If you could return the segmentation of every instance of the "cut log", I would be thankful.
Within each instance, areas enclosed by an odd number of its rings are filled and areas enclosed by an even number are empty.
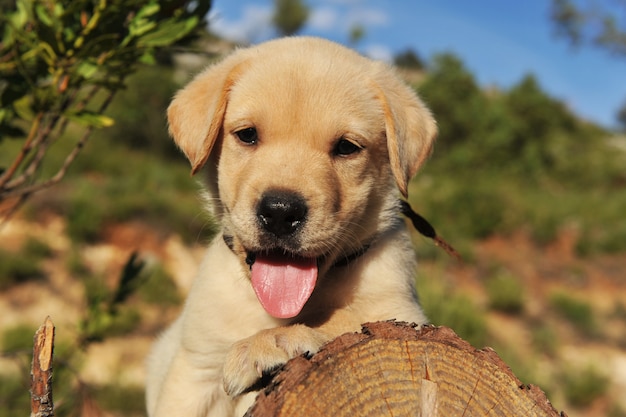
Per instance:
[[[247,413],[247,417],[373,416],[444,417],[465,416],[529,416],[554,417],[566,415],[556,411],[538,387],[523,384],[491,348],[477,350],[460,338],[450,328],[429,326],[417,329],[412,325],[396,322],[378,322],[365,324],[361,333],[346,334],[329,343],[311,358],[297,357],[288,362],[261,393]]]

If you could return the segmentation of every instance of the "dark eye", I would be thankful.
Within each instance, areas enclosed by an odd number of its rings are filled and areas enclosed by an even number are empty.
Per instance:
[[[335,145],[334,150],[333,148],[333,153],[338,156],[345,156],[353,154],[360,151],[361,149],[359,146],[352,142],[343,138],[340,138]]]
[[[244,144],[251,145],[255,144],[258,140],[257,130],[253,127],[249,127],[251,128],[246,128],[239,131],[235,132],[235,134],[241,142],[246,143]]]

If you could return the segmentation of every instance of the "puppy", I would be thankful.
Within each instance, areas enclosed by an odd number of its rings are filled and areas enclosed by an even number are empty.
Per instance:
[[[193,174],[206,167],[214,214],[221,220],[222,230],[210,245],[180,316],[155,344],[148,363],[147,407],[150,417],[242,415],[254,399],[254,392],[245,393],[266,372],[300,354],[316,352],[322,344],[344,333],[358,331],[362,322],[395,319],[422,324],[427,321],[418,303],[414,285],[416,261],[404,220],[400,217],[399,196],[407,196],[408,182],[429,155],[437,129],[429,111],[410,88],[403,84],[388,65],[368,59],[337,44],[318,38],[284,38],[237,51],[204,71],[176,95],[168,110],[169,132],[191,163]]]

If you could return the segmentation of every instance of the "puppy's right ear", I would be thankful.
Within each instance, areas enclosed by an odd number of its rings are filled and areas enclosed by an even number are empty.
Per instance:
[[[230,90],[245,67],[245,62],[241,54],[235,53],[221,62],[210,67],[198,75],[185,87],[177,93],[167,110],[169,132],[177,145],[190,161],[192,168],[192,175],[202,168],[209,156],[222,127],[223,119],[228,100]]]

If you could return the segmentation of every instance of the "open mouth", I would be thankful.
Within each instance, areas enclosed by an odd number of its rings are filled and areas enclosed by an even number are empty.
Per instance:
[[[318,276],[318,263],[316,258],[309,258],[291,255],[282,251],[272,251],[268,252],[248,253],[246,263],[250,265],[252,286],[259,301],[268,314],[277,318],[291,318],[298,315],[313,292]]]

